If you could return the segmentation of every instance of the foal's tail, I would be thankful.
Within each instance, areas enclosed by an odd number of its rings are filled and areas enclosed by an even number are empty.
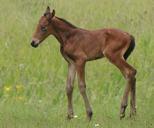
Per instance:
[[[131,40],[130,45],[126,51],[124,55],[124,59],[127,60],[127,59],[133,50],[134,50],[135,46],[135,39],[131,34]]]

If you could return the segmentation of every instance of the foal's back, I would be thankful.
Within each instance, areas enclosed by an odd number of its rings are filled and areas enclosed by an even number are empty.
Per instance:
[[[81,57],[87,60],[92,60],[104,57],[104,52],[109,51],[115,52],[116,51],[121,48],[123,49],[120,54],[123,55],[129,45],[131,39],[131,35],[118,29],[106,29],[92,30],[88,30],[77,28],[79,29],[75,29],[73,33],[74,33],[72,37],[68,40],[65,46],[65,52],[69,55],[70,55],[74,58],[81,58]],[[122,47],[127,47],[125,48]]]

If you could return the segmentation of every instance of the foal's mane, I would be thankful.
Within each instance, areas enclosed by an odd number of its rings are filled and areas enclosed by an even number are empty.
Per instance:
[[[56,17],[58,19],[62,21],[71,27],[76,28],[78,28],[76,26],[66,20],[62,18]]]

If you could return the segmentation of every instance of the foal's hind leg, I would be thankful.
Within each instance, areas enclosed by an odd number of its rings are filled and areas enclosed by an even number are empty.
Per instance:
[[[132,84],[134,86],[131,86],[130,95],[130,117],[136,114],[136,78],[134,78],[134,80]]]
[[[122,57],[114,55],[115,54],[110,55],[112,54],[106,54],[105,56],[115,65],[119,68],[122,73],[127,81],[127,83],[123,96],[121,103],[120,112],[120,118],[121,120],[124,116],[125,118],[125,112],[127,105],[128,101],[128,97],[130,90],[131,92],[131,103],[133,104],[131,110],[132,111],[134,112],[135,106],[135,91],[132,89],[135,89],[135,78],[136,70],[125,61]]]
[[[122,119],[125,115],[125,110],[127,106],[128,96],[130,90],[131,96],[131,100],[130,98],[131,102],[131,106],[130,110],[131,108],[131,114],[129,115],[135,114],[136,111],[135,106],[135,88],[136,80],[135,76],[136,74],[136,70],[127,63],[125,61],[121,61],[125,68],[124,73],[124,75],[127,81],[127,83],[124,94],[122,99],[120,113],[120,118]]]
[[[133,67],[128,64],[125,60],[121,59],[120,58],[116,64],[116,66],[120,69],[124,76],[127,81],[127,83],[123,96],[121,103],[120,114],[120,118],[122,119],[125,115],[125,110],[127,106],[128,98],[129,91],[131,92],[132,98],[131,96],[131,100],[133,104],[133,105],[135,105],[134,103],[135,101],[134,97],[135,95],[133,91],[132,93],[132,89],[134,91],[136,79],[135,80],[136,71]],[[136,106],[133,106],[131,109],[131,112],[133,108],[133,112],[135,107]]]
[[[72,100],[73,86],[75,76],[76,72],[75,69],[75,65],[70,63],[69,62],[68,68],[68,72],[67,81],[66,90],[68,101],[68,119],[74,118],[73,117],[73,109]]]

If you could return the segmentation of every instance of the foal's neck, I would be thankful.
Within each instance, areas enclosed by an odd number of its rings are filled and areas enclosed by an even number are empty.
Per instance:
[[[52,20],[52,24],[55,32],[54,32],[53,36],[54,35],[60,43],[62,45],[66,44],[65,43],[72,34],[74,28],[75,29],[77,28],[68,22],[60,18],[56,17],[55,16]]]

